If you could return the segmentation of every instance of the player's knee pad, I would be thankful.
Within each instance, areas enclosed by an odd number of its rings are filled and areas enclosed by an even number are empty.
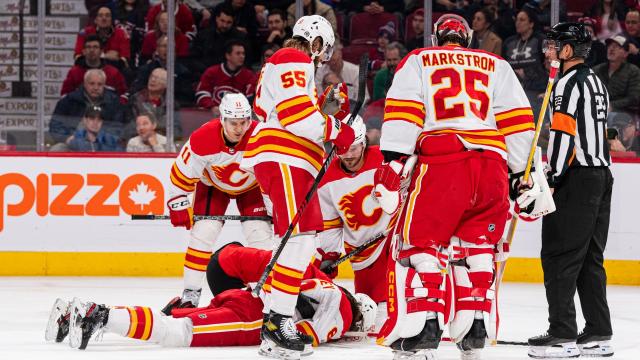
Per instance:
[[[387,319],[379,333],[377,342],[382,345],[391,346],[396,340],[410,338],[417,336],[424,330],[428,319],[435,320],[436,315],[439,320],[444,312],[444,303],[445,293],[442,289],[443,277],[440,271],[429,273],[424,272],[420,273],[414,269],[395,261],[390,260],[387,275],[388,286]]]
[[[242,222],[242,230],[248,245],[250,247],[267,250],[271,249],[273,245],[273,230],[271,225],[269,222],[260,220],[250,220]]]
[[[492,327],[489,320],[494,297],[493,280],[493,259],[492,248],[471,248],[465,248],[466,258],[451,264],[451,269],[454,286],[454,296],[455,300],[454,307],[455,315],[449,326],[449,332],[452,339],[457,343],[467,339],[472,348],[482,348],[488,331]]]
[[[211,251],[215,247],[215,243],[222,229],[224,222],[217,220],[201,220],[194,223],[193,227],[190,234],[191,236],[189,247],[199,250],[204,250]]]

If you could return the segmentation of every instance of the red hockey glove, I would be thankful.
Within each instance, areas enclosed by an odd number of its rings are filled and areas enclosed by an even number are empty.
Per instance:
[[[339,156],[345,153],[349,150],[355,139],[355,135],[354,131],[351,127],[344,123],[342,123],[340,127],[339,131],[335,139],[331,140],[336,147],[336,151]]]
[[[338,110],[335,115],[336,118],[343,121],[349,118],[350,112],[350,103],[348,95],[348,90],[345,82],[341,82],[334,91],[337,91],[336,98],[340,105]]]
[[[329,278],[333,279],[337,277],[338,271],[338,267],[333,265],[340,257],[341,254],[337,252],[329,252],[323,254],[321,263],[319,269],[326,274]]]
[[[188,199],[186,195],[181,195],[173,198],[168,201],[167,205],[169,209],[171,222],[174,227],[184,227],[188,230],[190,230],[193,224],[193,212]]]
[[[374,190],[373,194],[380,204],[382,209],[389,214],[392,214],[398,209],[400,197],[399,191],[402,178],[401,174],[404,166],[402,162],[398,160],[394,160],[390,162],[383,162],[374,175]]]

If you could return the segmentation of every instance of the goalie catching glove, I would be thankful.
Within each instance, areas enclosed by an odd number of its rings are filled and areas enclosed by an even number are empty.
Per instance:
[[[522,177],[524,173],[519,173],[511,175],[510,182],[510,198],[515,201],[515,210],[523,220],[532,221],[542,216],[553,212],[556,210],[552,195],[544,174],[544,167],[541,156],[541,150],[538,146],[534,155],[534,163],[530,175],[528,184],[524,184]]]
[[[169,209],[171,222],[174,227],[184,227],[188,230],[190,230],[193,224],[193,211],[190,205],[190,203],[186,195],[181,195],[173,198],[168,201],[167,205]]]

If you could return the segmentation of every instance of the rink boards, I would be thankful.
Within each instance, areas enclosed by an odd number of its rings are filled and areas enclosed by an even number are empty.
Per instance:
[[[131,214],[145,213],[164,214],[167,197],[166,193],[173,156],[145,157],[126,155],[62,155],[24,154],[20,156],[0,156],[0,275],[181,276],[188,235],[186,230],[173,228],[167,221],[131,221]],[[637,181],[640,177],[640,163],[628,162],[617,162],[611,167],[615,178],[609,241],[605,255],[609,284],[640,285],[640,230],[637,206],[640,201],[640,188]],[[542,282],[542,275],[539,258],[541,220],[531,223],[519,223],[505,277],[509,281]],[[224,242],[241,241],[242,233],[238,222],[227,222],[220,239]],[[353,275],[348,265],[340,268],[340,276],[348,278]],[[228,214],[238,214],[232,202]]]

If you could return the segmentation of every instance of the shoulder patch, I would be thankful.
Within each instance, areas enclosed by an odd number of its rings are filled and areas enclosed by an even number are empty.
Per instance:
[[[219,152],[223,143],[222,134],[223,129],[220,120],[217,118],[209,121],[193,132],[189,139],[192,151],[199,156],[205,156]]]
[[[275,65],[289,63],[311,63],[312,61],[310,57],[306,54],[299,50],[291,48],[284,48],[277,51],[269,58],[268,63]]]

